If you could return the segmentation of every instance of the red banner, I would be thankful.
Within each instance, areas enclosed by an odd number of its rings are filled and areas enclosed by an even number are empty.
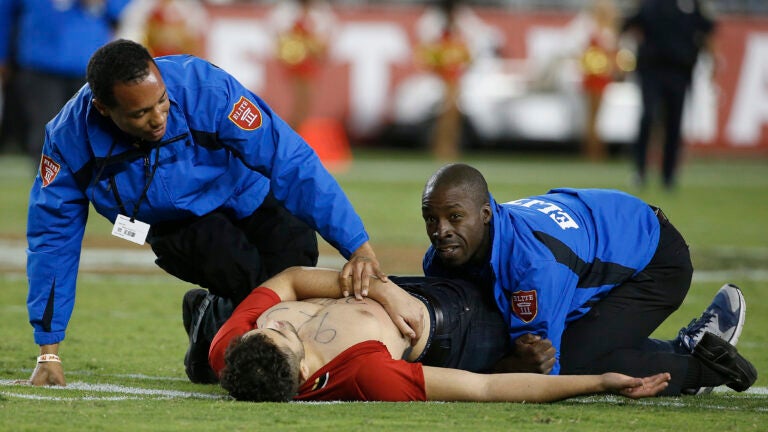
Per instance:
[[[425,9],[418,6],[363,6],[334,10],[336,23],[328,45],[328,59],[314,79],[313,95],[308,106],[309,115],[342,119],[353,139],[373,136],[392,124],[414,122],[425,116],[437,93],[427,71],[420,69],[413,58],[418,41],[417,25]],[[575,79],[569,61],[554,63],[564,42],[563,30],[573,18],[573,14],[520,12],[509,9],[477,8],[474,12],[486,27],[488,38],[495,38],[494,58],[477,59],[463,81],[463,108],[475,122],[480,135],[495,139],[510,137],[559,140],[579,136],[578,109],[568,109]],[[713,82],[711,64],[698,65],[690,95],[684,125],[684,135],[695,150],[761,153],[768,151],[768,17],[756,18],[721,16],[715,42],[720,56]],[[276,45],[270,25],[270,9],[261,5],[208,6],[210,22],[206,40],[206,58],[230,72],[269,103],[284,118],[293,110],[290,84],[275,57]],[[609,89],[600,129],[610,140],[629,142],[633,136],[640,108],[639,96],[634,81],[630,79]],[[552,72],[560,86],[538,94],[533,82]],[[544,68],[548,61],[554,64],[555,71]]]

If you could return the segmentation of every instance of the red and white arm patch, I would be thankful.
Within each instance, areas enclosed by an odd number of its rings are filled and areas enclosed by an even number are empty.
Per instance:
[[[241,129],[245,130],[252,131],[258,128],[262,125],[262,114],[257,106],[252,102],[243,96],[241,96],[239,100],[235,103],[231,112],[229,113],[228,118]]]
[[[42,181],[42,187],[46,187],[54,181],[58,174],[61,168],[60,164],[47,155],[42,155],[40,166],[40,174]]]
[[[537,297],[537,293],[535,290],[523,291],[522,290],[513,292],[510,297],[510,301],[513,310],[516,316],[525,323],[529,323],[536,317],[538,310]]]

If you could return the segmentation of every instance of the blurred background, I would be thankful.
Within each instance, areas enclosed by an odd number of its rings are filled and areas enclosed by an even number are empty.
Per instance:
[[[114,37],[125,37],[146,43],[156,55],[191,53],[207,59],[232,73],[273,107],[323,153],[324,159],[345,158],[346,147],[394,147],[424,150],[438,145],[440,127],[452,142],[442,145],[449,150],[434,155],[450,160],[465,152],[480,149],[578,152],[588,142],[590,123],[594,129],[591,139],[600,141],[609,155],[619,154],[630,148],[637,135],[642,103],[633,62],[638,40],[629,33],[616,34],[614,47],[624,58],[604,89],[598,110],[588,106],[582,79],[590,67],[583,57],[589,43],[589,26],[584,24],[594,2],[590,0],[471,0],[456,2],[461,10],[459,44],[430,50],[430,12],[439,2],[410,0],[369,1],[355,0],[312,1],[313,21],[297,22],[296,6],[287,1],[212,0],[130,0],[113,21]],[[714,0],[702,3],[718,22],[714,36],[716,51],[699,55],[686,101],[682,127],[686,150],[694,154],[726,154],[767,155],[768,147],[768,2],[761,0]],[[3,63],[3,123],[1,148],[6,154],[24,150],[22,113],[13,107],[27,95],[13,87],[14,49],[7,50]],[[615,25],[638,6],[635,0],[613,0]],[[62,8],[75,7],[80,0],[47,0]],[[0,0],[1,5],[34,3],[42,0]],[[15,33],[5,32],[0,44],[12,46]],[[451,59],[457,46],[464,50],[462,59]],[[691,0],[674,0],[683,8]],[[446,86],[446,69],[454,86]],[[447,99],[456,100],[453,109],[446,104]],[[442,115],[452,109],[453,114],[440,121]],[[342,155],[330,148],[342,146]],[[108,0],[86,0],[89,4]],[[59,55],[70,55],[66,48]]]

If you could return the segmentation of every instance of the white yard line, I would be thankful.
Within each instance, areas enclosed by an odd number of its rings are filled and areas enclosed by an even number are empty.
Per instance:
[[[720,282],[724,283],[738,279],[740,280],[763,281],[768,281],[768,269],[739,269],[735,270],[722,270],[694,271],[693,278],[693,282]]]
[[[107,248],[83,248],[80,261],[80,272],[103,271],[111,269],[117,269],[129,271],[133,269],[138,270],[149,270],[153,269],[162,272],[154,263],[155,254],[149,249],[128,244],[125,249]],[[12,269],[24,270],[26,266],[26,244],[18,241],[0,240],[0,263],[5,267]],[[341,268],[346,261],[339,255],[321,255],[318,261],[319,267]]]
[[[163,389],[155,389],[139,387],[132,387],[115,384],[94,384],[82,382],[69,382],[66,387],[51,386],[43,389],[59,392],[82,391],[93,393],[116,393],[118,396],[95,396],[90,394],[81,396],[58,396],[38,395],[8,391],[1,391],[1,395],[31,399],[70,400],[108,400],[156,398],[171,399],[186,399],[190,398],[219,400],[226,398],[221,395],[207,393],[182,391]],[[12,380],[0,380],[0,387],[5,387],[9,389],[22,387],[31,388],[22,384],[17,384]]]
[[[164,274],[154,263],[155,257],[151,250],[127,245],[126,249],[104,248],[84,248],[81,255],[80,266],[80,272],[85,273],[97,271],[102,272],[110,270],[131,272],[129,270],[157,270],[158,274]],[[748,269],[705,271],[694,271],[694,281],[703,282],[726,282],[736,279],[763,281],[768,280],[768,269],[763,268]],[[18,241],[0,240],[0,262],[3,267],[20,272],[25,270],[26,262],[25,243]],[[339,255],[320,255],[318,262],[318,267],[337,268],[343,267],[345,260]],[[756,256],[768,256],[768,248],[751,248]],[[723,250],[729,251],[733,248],[724,247]]]
[[[94,393],[103,393],[112,395],[97,396],[93,394],[78,396],[65,395],[61,396],[41,395],[13,391],[14,388],[31,388],[16,383],[12,380],[0,380],[0,388],[5,388],[0,392],[3,396],[23,399],[42,400],[102,400],[106,401],[139,400],[152,398],[169,399],[200,399],[221,400],[226,398],[226,396],[207,393],[133,387],[115,384],[93,384],[82,382],[71,382],[65,387],[47,387],[43,390],[53,390],[57,392],[67,393],[72,390]],[[677,400],[668,400],[644,399],[636,403],[662,406],[683,407],[688,406],[687,397],[682,397]],[[578,398],[571,400],[580,403],[622,403],[627,400],[618,396],[594,396],[585,398]],[[753,387],[743,393],[763,396],[768,394],[768,387]],[[729,410],[734,408],[715,405],[706,407],[717,410]],[[732,392],[728,388],[722,387],[714,391],[719,393]],[[151,380],[162,379],[172,380],[176,378],[152,377],[146,377]],[[768,411],[767,407],[760,411]]]

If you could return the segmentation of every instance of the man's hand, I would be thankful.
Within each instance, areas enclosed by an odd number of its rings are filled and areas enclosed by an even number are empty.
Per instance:
[[[366,242],[355,251],[343,268],[339,275],[339,282],[342,289],[343,296],[346,297],[353,293],[355,297],[359,300],[368,295],[368,290],[370,286],[370,281],[372,277],[376,277],[383,282],[388,282],[388,276],[380,270],[380,265],[370,244]]]
[[[521,336],[515,340],[513,353],[499,361],[494,368],[495,372],[522,372],[546,374],[550,373],[555,363],[555,358],[556,350],[552,345],[551,341],[529,333]]]
[[[66,383],[61,362],[47,361],[49,362],[38,362],[27,384],[30,384],[36,386],[54,386],[52,385],[66,386]]]
[[[636,399],[654,396],[665,389],[668,385],[671,378],[670,373],[662,373],[643,378],[636,378],[616,373],[606,373],[602,375],[603,383],[606,392],[616,393],[629,398]]]
[[[380,303],[388,313],[391,319],[403,335],[411,339],[411,345],[415,344],[421,336],[424,324],[423,306],[421,302],[393,283],[377,283],[374,288],[370,293],[370,297]]]

